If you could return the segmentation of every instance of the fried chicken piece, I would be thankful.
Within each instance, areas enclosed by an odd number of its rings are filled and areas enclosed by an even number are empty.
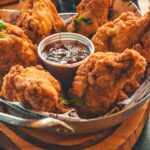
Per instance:
[[[32,108],[36,110],[48,111],[53,112],[62,112],[66,111],[66,108],[60,103],[58,99],[59,99],[61,92],[61,87],[59,83],[51,74],[46,71],[40,66],[23,68],[23,66],[17,65],[12,67],[10,71],[4,78],[4,80],[2,88],[1,93],[3,97],[10,101],[17,101],[22,102],[26,104]]]
[[[143,37],[142,39],[142,43],[144,48],[150,48],[150,27],[149,29]]]
[[[73,98],[78,99],[82,102],[82,105],[77,108],[78,112],[81,117],[87,118],[96,117],[104,114],[116,103],[118,95],[124,87],[126,83],[130,81],[139,74],[143,73],[145,70],[146,66],[146,62],[145,58],[140,55],[137,51],[130,49],[126,49],[123,53],[119,54],[119,53],[106,52],[108,53],[98,52],[93,54],[80,66],[78,70],[71,88],[69,92]]]
[[[32,44],[32,43],[24,33],[24,31],[20,28],[14,25],[9,24],[4,22],[1,20],[0,21],[0,76],[3,77],[9,70],[13,65],[20,64],[24,66],[24,67],[32,65],[37,65],[38,61],[38,60],[37,51],[36,53],[37,46]]]
[[[134,50],[135,48],[141,55],[145,57],[148,63],[150,63],[150,27],[149,29],[141,39],[139,42],[140,43],[138,43],[134,46]]]
[[[142,56],[146,58],[147,63],[150,63],[150,28],[141,39],[134,47],[134,49],[138,51]],[[126,84],[124,90],[125,93],[129,96],[131,96],[140,86],[145,76],[144,72],[143,74],[142,74]]]
[[[108,19],[109,9],[111,5],[111,1],[113,0],[82,0],[78,6],[77,7],[77,15],[75,16],[74,17],[71,23],[67,28],[67,31],[71,32],[75,32],[79,33],[88,37],[93,35],[97,31],[98,27],[102,25],[107,22],[108,22]]]
[[[134,47],[134,49],[138,51],[142,56],[146,58],[147,63],[150,63],[150,44],[148,49],[148,44],[150,41],[150,31],[148,35],[148,33],[147,32],[144,36],[141,41],[141,43],[136,44]],[[131,81],[126,84],[122,92],[123,93],[129,96],[131,96],[139,87],[140,89],[141,83],[142,83],[144,78],[145,78],[145,72],[142,74],[141,74],[136,77]],[[120,100],[122,100],[121,98]],[[148,36],[149,34],[149,37]]]
[[[51,34],[57,32],[59,32],[65,28],[65,25],[62,19],[59,15],[56,9],[54,4],[50,1],[52,0],[23,0],[21,3],[21,13],[17,22],[17,25],[20,27],[24,30],[26,35],[31,39],[33,43],[37,43],[38,44],[42,39]]]
[[[150,12],[146,14],[146,15],[140,18],[136,17],[135,14],[131,13],[127,12],[129,13],[124,13],[119,16],[118,18],[111,22],[107,23],[101,27],[99,29],[95,35],[92,40],[95,46],[96,51],[101,51],[106,52],[110,51],[117,52],[123,52],[126,48],[130,48],[134,46],[133,45],[139,41],[140,39],[145,33],[150,24]],[[136,78],[126,84],[123,90],[122,92],[121,90],[122,95],[130,96],[139,88],[141,84],[142,78],[140,80],[136,79],[139,77],[134,77]],[[149,50],[144,51],[142,50],[138,50],[142,56],[143,56],[146,58],[149,56],[148,51]],[[119,96],[122,98],[119,100],[123,100],[122,97],[123,96]],[[136,47],[139,47],[139,45],[136,45]],[[140,48],[138,49],[141,49],[141,45]]]
[[[132,48],[135,43],[144,35],[147,29],[150,25],[150,12],[149,12],[142,17],[140,18],[136,17],[134,13],[128,12],[126,13],[122,13],[118,18],[113,21],[107,23],[98,29],[97,33],[96,33],[92,39],[93,42],[95,47],[96,51],[108,52],[109,51],[118,52],[122,52],[127,48]]]

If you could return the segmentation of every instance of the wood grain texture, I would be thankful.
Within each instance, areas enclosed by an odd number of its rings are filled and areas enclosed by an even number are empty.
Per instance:
[[[74,149],[82,149],[88,147],[92,145],[94,145],[102,141],[111,134],[115,129],[116,128],[112,128],[108,130],[107,130],[94,134],[77,135],[73,135],[69,136],[55,134],[48,132],[39,131],[35,131],[27,129],[16,128],[11,126],[8,127],[15,132],[18,135],[27,141],[39,147],[41,147],[45,149],[49,149],[50,146],[52,150],[53,149],[63,149],[67,150]]]
[[[79,149],[94,150],[107,150],[128,150],[132,149],[132,148],[138,139],[146,123],[148,117],[150,105],[147,103],[141,108],[132,116],[126,121],[116,128],[113,128],[105,130],[105,131],[93,134],[80,135],[68,136],[64,136],[50,133],[30,130],[28,129],[24,129],[8,125],[0,124],[0,147],[1,147],[8,150],[16,149],[15,150],[19,149],[28,150],[30,149],[37,150],[47,149],[52,150],[64,150],[62,149],[69,150],[75,150]]]
[[[137,112],[121,125],[120,126],[113,134],[100,143],[91,147],[88,149],[86,150],[103,150],[104,146],[105,148],[105,150],[131,150],[134,145],[138,139],[147,121],[149,113],[150,105],[150,103],[146,103],[143,107],[138,110]]]
[[[11,3],[13,4],[4,5],[0,5],[0,9],[19,9],[19,4],[17,3]]]
[[[20,1],[18,0],[0,0],[0,6],[10,5],[14,3],[18,3]]]
[[[5,125],[1,123],[0,124],[0,133],[3,133],[0,136],[0,147],[1,147],[8,150],[15,150],[16,148],[19,149],[29,150],[30,149],[41,150],[41,149],[35,146],[30,143],[25,141],[25,140],[21,138],[11,130]],[[3,140],[6,139],[7,136],[7,140]],[[10,145],[12,146],[7,146]]]

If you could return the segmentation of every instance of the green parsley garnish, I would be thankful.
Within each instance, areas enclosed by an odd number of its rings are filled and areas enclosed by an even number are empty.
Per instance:
[[[84,22],[90,25],[91,24],[93,23],[91,19],[92,18],[88,18],[83,16],[79,16],[79,17],[74,19],[75,29],[76,33],[78,31],[78,27],[80,23],[80,22]]]
[[[80,98],[76,98],[73,96],[69,97],[69,99],[65,99],[64,96],[61,95],[59,98],[59,102],[64,105],[68,105],[72,106],[73,105],[77,107],[79,107],[83,105],[84,105],[83,99],[82,101]]]
[[[88,24],[92,24],[93,23],[91,19],[92,18],[88,18],[83,16],[80,16],[74,20],[75,25],[77,25],[81,22],[84,22]]]
[[[4,23],[2,22],[0,22],[0,29],[2,30],[4,27]]]
[[[4,36],[0,36],[0,39],[6,38]]]
[[[59,98],[59,102],[62,104],[67,105],[69,104],[68,100],[65,99],[64,96],[61,95]]]

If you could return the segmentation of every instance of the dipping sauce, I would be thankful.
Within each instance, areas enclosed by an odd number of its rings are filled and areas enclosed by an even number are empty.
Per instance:
[[[68,40],[61,40],[63,41],[58,41],[51,43],[46,46],[42,52],[43,57],[47,60],[53,62],[61,64],[70,64],[75,63],[81,61],[86,58],[86,57],[90,55],[91,52],[90,51],[86,45],[78,41]]]

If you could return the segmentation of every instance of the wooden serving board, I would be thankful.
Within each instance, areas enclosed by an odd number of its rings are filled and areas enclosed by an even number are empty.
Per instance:
[[[0,6],[9,5],[7,4],[12,5],[10,4],[18,3],[20,1],[18,0],[0,0]]]
[[[24,129],[0,123],[0,147],[4,149],[11,150],[30,150],[28,149],[35,150],[40,150],[44,149],[55,150],[69,150],[76,150],[80,149],[95,150],[128,150],[132,149],[132,148],[138,139],[147,121],[148,115],[149,113],[150,103],[147,103],[141,108],[132,116],[126,121],[117,127],[114,127],[98,133],[93,134],[79,135],[70,136],[58,135],[50,133],[43,132],[30,130],[28,129]]]

